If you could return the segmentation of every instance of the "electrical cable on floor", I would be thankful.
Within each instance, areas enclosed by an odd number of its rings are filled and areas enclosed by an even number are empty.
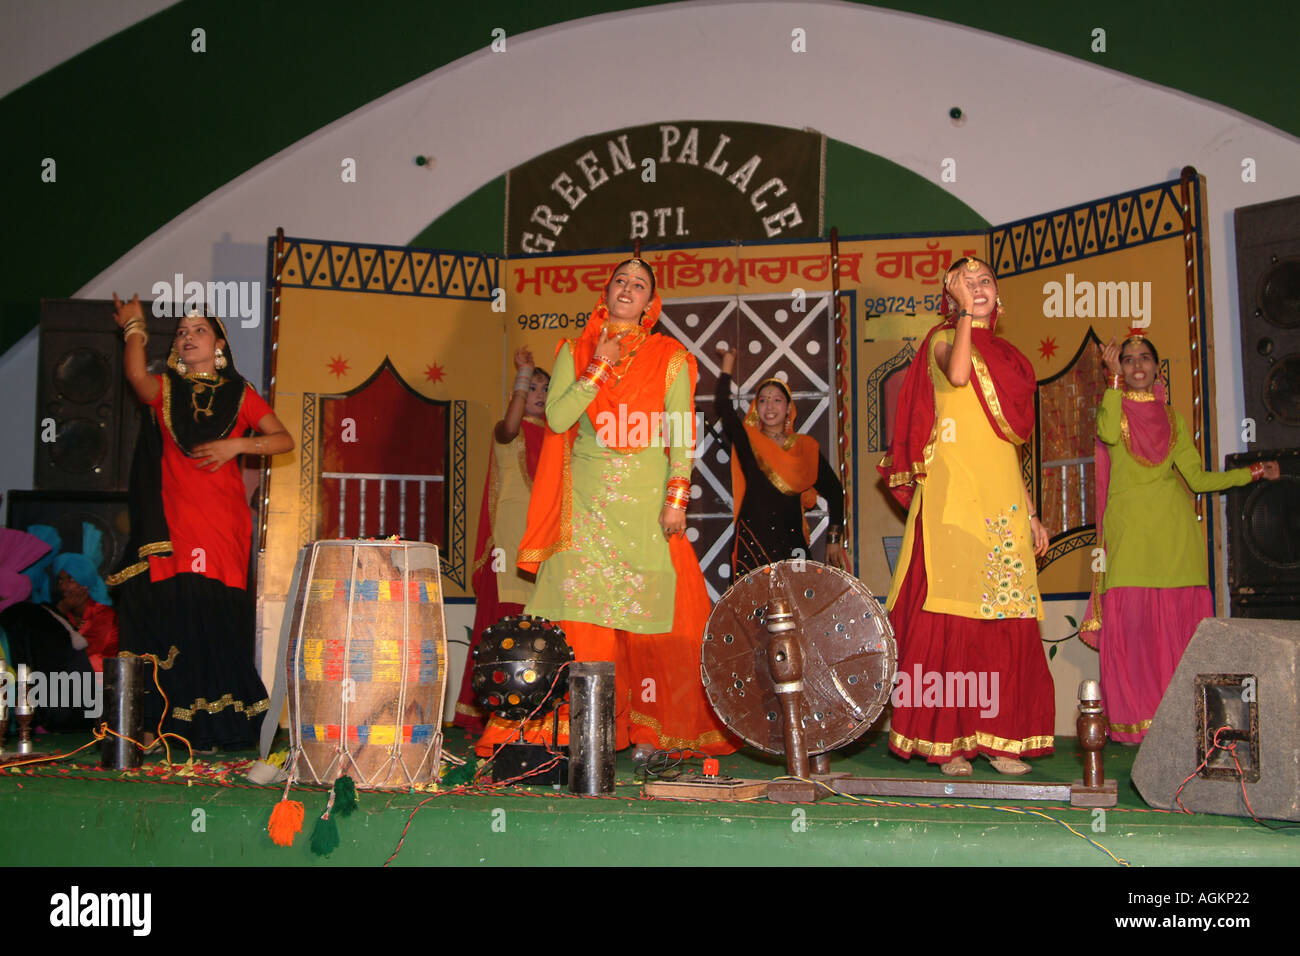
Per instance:
[[[170,747],[167,743],[167,738],[174,738],[184,743],[189,751],[189,762],[193,762],[194,752],[189,741],[181,735],[163,731],[162,727],[169,705],[169,699],[161,687],[158,677],[160,662],[155,654],[145,654],[138,657],[151,661],[153,665],[153,680],[163,700],[163,705],[156,730],[155,743],[148,746],[130,737],[111,730],[106,722],[102,722],[92,730],[92,740],[68,753],[34,758],[29,760],[9,762],[0,766],[0,770],[42,763],[49,763],[65,759],[99,743],[110,736],[121,738],[135,745],[143,752],[148,752],[160,741],[165,751],[165,759],[169,766],[172,764]]]
[[[1182,813],[1189,814],[1193,812],[1184,807],[1181,801],[1181,794],[1186,786],[1206,767],[1217,750],[1223,750],[1231,756],[1241,788],[1243,800],[1251,818],[1255,823],[1271,831],[1282,831],[1292,829],[1300,829],[1300,824],[1271,824],[1258,817],[1250,803],[1245,784],[1245,774],[1236,755],[1237,740],[1224,745],[1220,741],[1220,735],[1232,729],[1226,725],[1218,728],[1215,732],[1212,746],[1199,766],[1182,781],[1175,795],[1175,801]]]

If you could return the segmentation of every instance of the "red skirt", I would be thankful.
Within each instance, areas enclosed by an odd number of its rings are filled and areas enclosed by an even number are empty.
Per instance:
[[[945,763],[957,755],[973,759],[978,753],[1015,758],[1039,756],[1053,751],[1055,716],[1054,686],[1042,647],[1038,622],[1034,619],[983,620],[923,611],[927,585],[920,520],[916,522],[912,560],[890,616],[899,644],[898,672],[892,696],[893,707],[889,748],[904,759],[918,753],[933,763]]]

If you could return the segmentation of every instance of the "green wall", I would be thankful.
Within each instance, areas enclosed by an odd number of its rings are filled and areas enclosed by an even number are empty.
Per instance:
[[[351,0],[225,0],[221,3],[186,0],[67,61],[0,100],[0,125],[7,142],[0,159],[7,241],[0,281],[0,352],[37,323],[39,298],[67,296],[185,209],[283,148],[411,80],[485,46],[498,25],[513,34],[590,15],[656,4],[570,0],[542,5],[465,4],[454,9],[420,0],[359,4]],[[1300,101],[1293,76],[1294,15],[1278,5],[1280,27],[1272,25],[1266,4],[1139,4],[1108,0],[1073,9],[1029,0],[1009,0],[981,7],[933,1],[876,4],[963,23],[1097,63],[1225,104],[1294,134],[1300,132]],[[826,221],[848,233],[959,229],[982,224],[978,216],[942,191],[884,160],[835,142],[828,151]],[[488,183],[412,239],[420,244],[501,250],[503,181]],[[1090,53],[1092,29],[1107,29],[1107,53]],[[207,53],[190,52],[190,30],[205,28]],[[57,159],[57,183],[40,181],[43,158]]]

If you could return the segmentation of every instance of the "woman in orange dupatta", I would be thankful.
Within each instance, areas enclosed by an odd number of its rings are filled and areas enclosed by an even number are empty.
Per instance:
[[[842,485],[811,436],[794,432],[795,404],[787,385],[776,377],[760,382],[755,397],[743,421],[737,414],[731,401],[731,386],[737,351],[721,351],[721,370],[715,394],[715,407],[731,444],[731,472],[736,525],[731,568],[735,579],[764,564],[809,555],[810,538],[804,512],[816,506],[818,495],[826,499],[830,519],[826,537],[826,560],[831,566],[848,569],[842,541],[844,492]]]
[[[673,338],[652,331],[661,309],[653,273],[644,261],[631,258],[616,267],[581,337],[560,343],[545,410],[548,426],[530,502],[527,528],[519,550],[519,568],[537,573],[537,587],[525,611],[550,619],[562,627],[578,661],[614,661],[616,666],[616,747],[636,746],[638,758],[656,749],[680,748],[710,754],[732,753],[739,745],[711,711],[700,678],[700,648],[710,606],[698,561],[684,534],[693,456],[695,364],[687,350]],[[480,755],[490,755],[494,746],[518,738],[519,724],[494,717],[475,748]],[[525,727],[525,740],[549,741],[552,721],[543,717]],[[559,744],[568,742],[567,707],[560,712]]]

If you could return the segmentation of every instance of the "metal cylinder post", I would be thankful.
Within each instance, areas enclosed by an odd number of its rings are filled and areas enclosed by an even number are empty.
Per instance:
[[[119,770],[136,769],[142,765],[143,751],[126,737],[139,742],[143,734],[144,696],[147,690],[148,662],[139,658],[118,657],[105,660],[103,673],[105,706],[104,716],[108,726],[115,733],[106,736],[101,745],[101,767]]]
[[[570,763],[569,786],[572,793],[585,795],[611,795],[615,789],[615,666],[613,662],[594,661],[576,663],[570,666]]]

